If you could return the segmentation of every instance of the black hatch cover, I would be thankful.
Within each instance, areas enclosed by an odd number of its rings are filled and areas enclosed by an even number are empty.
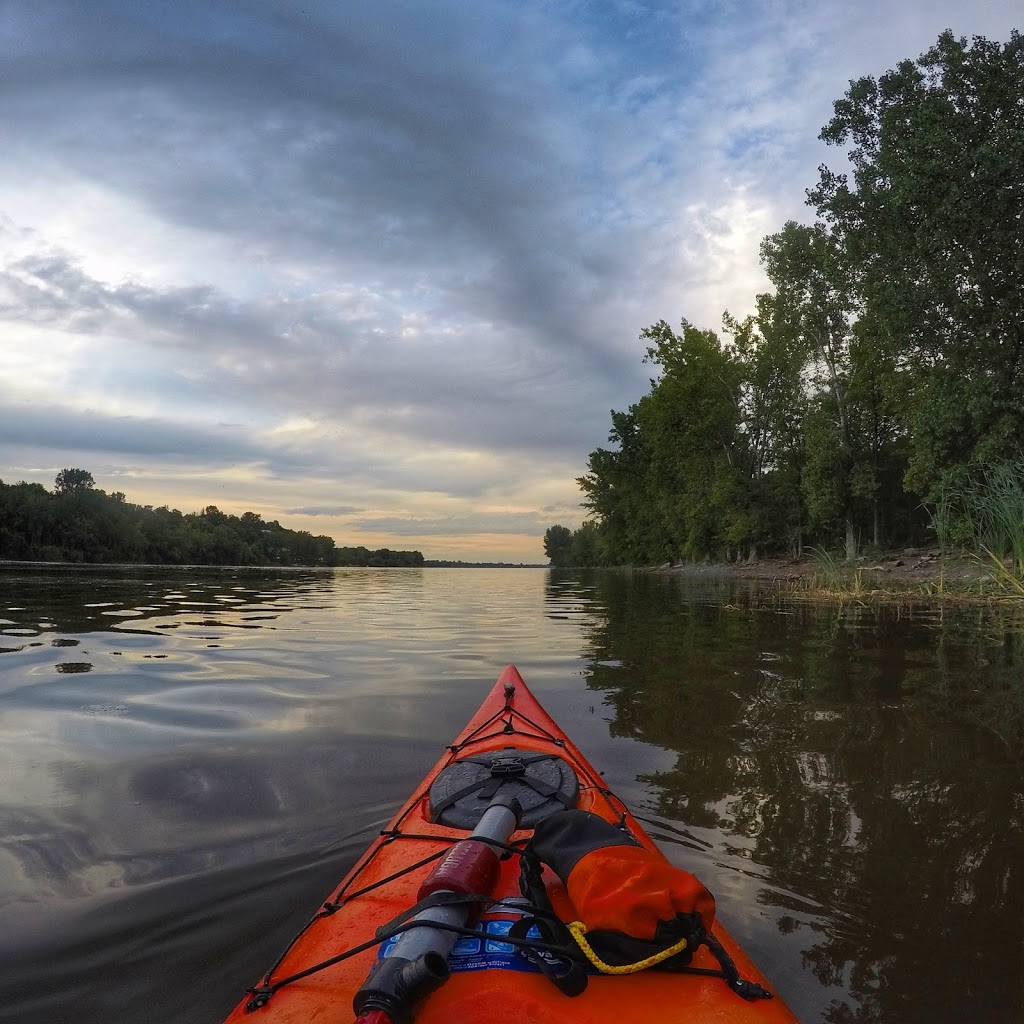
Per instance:
[[[576,773],[566,761],[557,755],[509,747],[463,758],[445,767],[438,775],[429,790],[430,820],[455,828],[472,830],[495,795],[515,797],[523,808],[521,827],[532,828],[551,813],[576,806],[579,789]]]

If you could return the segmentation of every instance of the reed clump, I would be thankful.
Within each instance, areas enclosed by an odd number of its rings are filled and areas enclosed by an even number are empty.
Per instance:
[[[911,605],[939,600],[955,603],[988,603],[1019,597],[1019,592],[1009,589],[984,562],[969,554],[926,556],[926,561],[901,570],[902,561],[892,559],[885,565],[859,565],[847,562],[823,549],[807,549],[813,561],[811,572],[786,582],[785,590],[792,597],[813,601],[899,604]]]
[[[1016,459],[975,465],[963,473],[945,480],[937,490],[934,503],[927,508],[941,551],[947,552],[960,545],[987,567],[995,584],[1004,591],[1019,596],[1024,596],[1024,457]]]
[[[854,597],[859,597],[865,594],[864,576],[862,567],[855,566],[851,570],[847,570],[826,550],[812,547],[811,552],[816,567],[816,571],[821,573],[826,584],[826,589]]]
[[[849,565],[823,548],[809,547],[807,551],[813,559],[814,569],[809,577],[800,580],[798,589],[806,596],[860,599],[869,597],[875,598],[895,595],[881,587],[880,581],[874,578],[864,567]]]

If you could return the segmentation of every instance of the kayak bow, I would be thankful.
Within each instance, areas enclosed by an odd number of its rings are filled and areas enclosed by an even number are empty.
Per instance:
[[[606,964],[590,944],[562,879],[527,848],[538,825],[582,820],[614,834],[610,845],[631,863],[643,858],[674,873],[649,836],[533,696],[513,665],[507,667],[467,726],[317,914],[228,1017],[227,1024],[307,1024],[314,1021],[371,1024],[487,1024],[500,1020],[515,1024],[622,1024],[632,1020],[668,1024],[795,1024],[796,1019],[717,920],[698,944],[684,940],[626,966]],[[631,879],[614,878],[616,888],[629,895]],[[538,894],[548,913],[522,894]],[[599,931],[589,935],[597,947]]]

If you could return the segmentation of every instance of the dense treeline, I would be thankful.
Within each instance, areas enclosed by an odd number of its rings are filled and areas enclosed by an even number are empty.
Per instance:
[[[625,412],[612,411],[611,447],[594,450],[580,483],[591,518],[576,532],[553,526],[544,538],[547,554],[556,565],[646,564],[683,559],[725,559],[801,550],[808,542],[854,555],[864,546],[887,547],[922,538],[938,519],[951,540],[977,534],[968,507],[990,479],[1020,474],[1024,421],[1024,43],[1016,31],[1005,45],[976,37],[970,44],[946,31],[928,52],[881,77],[852,82],[820,137],[831,145],[846,145],[851,174],[823,168],[807,199],[817,216],[812,224],[789,223],[761,243],[761,261],[774,290],[756,296],[755,313],[740,321],[725,313],[723,336],[683,321],[678,331],[661,321],[643,330],[647,360],[659,369],[650,392]]]
[[[267,522],[251,511],[239,517],[226,514],[211,505],[196,513],[184,514],[175,509],[137,505],[126,501],[124,493],[109,494],[95,487],[92,474],[80,469],[64,469],[57,476],[53,493],[37,483],[5,484],[0,480],[0,559],[87,562],[100,563],[119,562],[157,564],[380,566],[422,566],[424,559],[419,551],[368,550],[364,547],[336,547],[334,538],[286,529],[276,521]]]

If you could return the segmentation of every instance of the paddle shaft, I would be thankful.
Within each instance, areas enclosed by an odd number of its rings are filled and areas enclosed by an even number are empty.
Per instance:
[[[450,972],[447,959],[459,935],[449,927],[465,927],[481,909],[478,903],[427,907],[413,918],[415,925],[401,934],[387,957],[376,962],[353,1001],[357,1024],[404,1024],[411,1019],[412,1005],[448,980]],[[434,893],[451,893],[469,895],[490,895],[499,875],[499,852],[492,843],[505,845],[519,826],[522,810],[517,800],[499,794],[493,799],[469,837],[456,843],[425,880],[419,891],[420,900]]]

